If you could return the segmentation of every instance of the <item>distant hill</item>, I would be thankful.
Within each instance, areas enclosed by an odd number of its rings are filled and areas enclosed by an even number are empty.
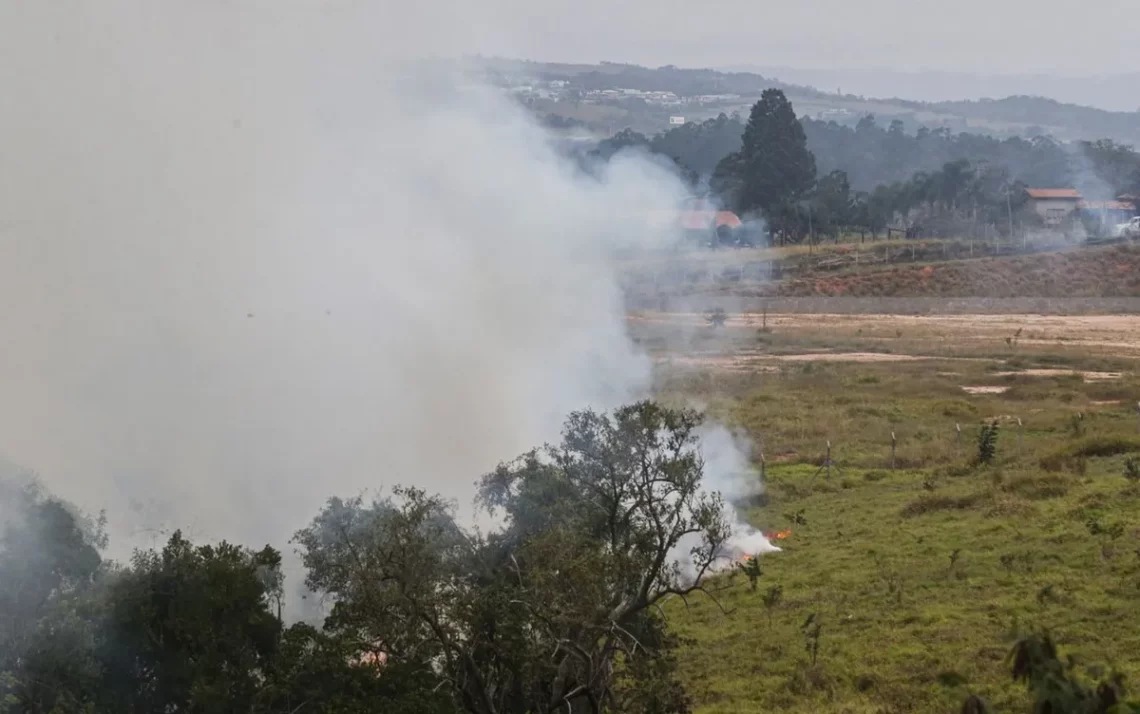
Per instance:
[[[792,84],[815,87],[827,91],[841,88],[847,93],[871,97],[897,97],[919,102],[931,103],[1024,95],[1049,98],[1062,103],[1091,107],[1114,112],[1132,112],[1140,109],[1140,96],[1135,92],[1140,83],[1140,72],[1110,74],[1099,76],[1059,76],[1043,74],[1006,74],[980,75],[972,73],[923,70],[904,70],[885,68],[793,68],[755,65],[717,68],[727,72],[747,72],[775,78]]]
[[[1030,128],[1041,127],[1041,133],[1073,134],[1075,138],[1111,138],[1132,143],[1140,143],[1140,112],[1113,112],[1072,104],[1066,104],[1048,98],[1025,96],[1013,96],[998,100],[951,101],[928,104],[903,101],[899,103],[920,110],[955,115],[992,122],[1001,122],[1025,125]]]
[[[1037,96],[1016,95],[1003,98],[928,102],[903,98],[875,98],[846,93],[830,92],[753,72],[728,72],[711,69],[688,69],[671,66],[651,68],[619,63],[565,64],[482,57],[476,62],[495,80],[507,84],[512,82],[563,83],[585,92],[621,89],[675,93],[679,102],[671,107],[646,106],[625,98],[593,103],[606,109],[583,111],[577,102],[572,109],[563,102],[552,100],[535,102],[535,109],[541,113],[567,116],[584,122],[598,131],[611,133],[626,127],[650,134],[667,128],[669,115],[678,114],[689,120],[704,120],[720,113],[745,112],[764,89],[771,87],[782,89],[794,103],[800,115],[852,125],[869,113],[885,123],[898,118],[910,131],[921,126],[1004,136],[1050,135],[1062,141],[1105,138],[1140,146],[1140,112],[1110,111]],[[710,100],[709,96],[721,96],[723,100]]]

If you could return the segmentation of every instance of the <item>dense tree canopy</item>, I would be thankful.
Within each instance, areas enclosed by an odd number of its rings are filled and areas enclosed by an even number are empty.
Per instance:
[[[583,412],[570,416],[560,444],[528,453],[482,477],[479,502],[499,516],[501,526],[485,534],[461,527],[445,499],[410,487],[373,502],[333,499],[297,537],[311,587],[334,604],[323,625],[283,623],[281,557],[272,547],[251,550],[227,543],[194,545],[176,531],[161,550],[143,550],[122,566],[102,559],[102,528],[34,487],[0,485],[0,714],[239,712],[254,714],[418,714],[618,711],[651,714],[688,711],[688,700],[675,675],[677,638],[666,630],[657,606],[665,597],[703,591],[730,532],[723,502],[702,488],[703,465],[695,442],[700,415],[643,402],[606,414]]]
[[[791,104],[780,90],[768,89],[753,107],[744,131],[740,148],[720,161],[714,171],[713,186],[738,213],[761,213],[771,220],[806,195],[814,186],[816,175],[815,157],[807,148],[806,136]]]
[[[921,127],[913,134],[907,133],[902,122],[897,120],[884,127],[868,114],[853,126],[805,117],[799,120],[821,176],[843,170],[853,191],[872,193],[879,187],[908,181],[915,175],[940,171],[946,164],[965,160],[976,166],[988,166],[1009,176],[1009,181],[1037,187],[1077,187],[1094,200],[1113,198],[1118,194],[1140,192],[1140,155],[1133,147],[1106,139],[1064,145],[1044,135],[1004,138],[975,133],[953,133],[945,129],[930,130]],[[674,158],[707,179],[720,161],[741,149],[746,126],[738,117],[723,116],[703,122],[686,124],[650,138],[637,133],[638,143],[651,151]]]
[[[694,441],[699,419],[694,412],[668,410],[647,402],[618,410],[611,416],[585,412],[571,416],[559,446],[531,452],[483,477],[480,500],[505,519],[502,528],[486,536],[461,529],[446,502],[417,489],[399,489],[393,498],[372,502],[333,500],[308,528],[297,534],[312,587],[336,600],[329,623],[333,631],[380,643],[398,661],[425,666],[433,662],[463,709],[474,714],[612,710],[617,700],[630,702],[631,711],[684,711],[685,702],[671,678],[670,643],[652,609],[663,597],[700,590],[729,533],[720,499],[701,490],[702,465]],[[692,559],[687,570],[676,561],[678,554]]]

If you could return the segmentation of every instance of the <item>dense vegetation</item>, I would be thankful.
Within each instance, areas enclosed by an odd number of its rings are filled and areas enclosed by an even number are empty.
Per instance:
[[[569,419],[562,444],[503,465],[481,481],[481,501],[502,515],[501,527],[483,536],[460,527],[442,499],[412,488],[374,502],[333,499],[296,538],[314,590],[334,604],[322,626],[281,622],[280,556],[274,549],[192,544],[176,532],[161,550],[140,552],[122,566],[102,559],[103,527],[37,489],[4,482],[0,566],[0,710],[10,714],[88,712],[447,713],[757,711],[953,711],[1128,712],[1124,677],[1075,665],[1064,656],[1075,650],[1135,672],[1130,612],[1137,598],[1129,521],[1136,485],[1123,455],[1140,450],[1127,419],[1107,409],[1075,426],[1071,415],[1112,394],[1136,397],[1136,385],[1084,386],[1060,377],[1051,389],[1015,378],[1009,397],[976,404],[962,400],[952,379],[892,367],[872,369],[797,368],[773,375],[679,377],[663,383],[668,399],[703,397],[717,415],[767,440],[769,492],[749,513],[754,523],[792,528],[783,553],[742,565],[743,580],[707,571],[729,528],[716,497],[700,491],[702,463],[693,446],[698,415],[642,402],[608,416],[585,412]],[[949,426],[1015,407],[1047,406],[1021,441],[1005,418],[986,446],[954,445]],[[840,468],[821,476],[809,443],[835,438]],[[1004,632],[1017,616],[1047,624],[1058,636],[1030,628],[1003,645]],[[901,433],[897,472],[885,469],[885,429]],[[801,349],[819,336],[767,334],[763,343]],[[694,547],[686,570],[669,563],[681,544]],[[929,335],[914,334],[913,344],[930,345]]]
[[[0,555],[0,710],[8,714],[91,712],[399,712],[421,714],[462,710],[474,714],[549,712],[681,712],[689,705],[675,677],[675,637],[664,629],[659,607],[665,598],[703,592],[730,530],[721,500],[701,488],[702,464],[696,445],[699,415],[642,402],[607,415],[585,412],[570,416],[561,445],[527,454],[483,477],[479,500],[501,518],[499,529],[483,534],[459,526],[446,500],[410,487],[375,502],[333,499],[295,539],[308,573],[308,586],[333,604],[322,628],[281,622],[280,554],[270,547],[254,552],[228,544],[195,546],[176,532],[161,551],[141,551],[124,567],[101,559],[102,530],[36,489],[3,482]]]
[[[1075,187],[1092,200],[1109,200],[1126,193],[1140,194],[1140,152],[1107,139],[1067,146],[1046,137],[998,139],[991,136],[921,128],[909,136],[899,120],[884,129],[869,115],[852,127],[806,118],[796,123],[790,102],[780,90],[771,89],[756,103],[746,123],[723,115],[699,124],[688,124],[650,138],[627,129],[600,143],[590,156],[604,161],[620,150],[634,147],[669,158],[695,191],[709,190],[742,215],[761,216],[779,232],[782,241],[820,234],[834,236],[843,231],[877,234],[893,224],[910,235],[943,236],[1008,233],[1015,223],[1032,228],[1037,217],[1017,210],[1025,203],[1024,187]],[[1091,221],[1088,231],[1101,234],[1109,228]]]

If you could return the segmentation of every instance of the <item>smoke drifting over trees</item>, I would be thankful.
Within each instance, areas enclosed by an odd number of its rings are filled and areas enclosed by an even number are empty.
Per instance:
[[[439,678],[439,649],[393,639],[418,632],[378,628],[379,642],[361,640],[361,631],[284,624],[302,612],[293,590],[304,575],[287,544],[327,498],[408,483],[460,505],[452,527],[469,526],[476,477],[512,455],[556,438],[565,415],[581,408],[609,409],[649,393],[650,360],[628,339],[613,258],[618,244],[648,247],[673,238],[646,225],[646,215],[675,206],[686,190],[669,169],[635,156],[620,155],[586,177],[551,148],[542,129],[502,97],[408,58],[439,46],[442,14],[465,31],[480,27],[461,9],[411,8],[395,31],[381,9],[350,2],[317,7],[116,1],[68,8],[40,4],[0,9],[0,41],[8,50],[0,82],[7,109],[0,116],[0,293],[6,351],[0,367],[0,453],[41,473],[46,493],[4,487],[0,507],[5,653],[0,665],[0,709],[7,712],[216,711],[223,705],[249,712],[452,711],[460,688]],[[748,457],[728,435],[711,426],[688,434],[708,442],[705,464],[689,463],[684,486],[703,529],[764,544],[754,531],[734,531],[705,488],[730,487]],[[695,533],[684,527],[658,545],[670,554],[645,571],[654,595],[671,585],[678,537],[690,548]],[[649,615],[643,593],[635,615],[613,622],[644,644],[671,642]],[[589,694],[652,700],[651,693],[566,689],[552,679],[543,706],[561,709]],[[387,648],[400,653],[383,676],[349,663]],[[47,492],[108,517],[92,527]],[[555,578],[545,560],[514,577]],[[313,586],[351,601],[314,573]],[[597,666],[611,664],[620,647],[599,654]],[[669,673],[647,663],[646,681]],[[518,706],[542,711],[528,692]],[[558,682],[581,675],[572,662]],[[322,544],[301,539],[310,556]],[[482,576],[448,571],[444,579]]]
[[[650,367],[625,336],[621,298],[610,259],[615,238],[655,241],[669,237],[645,231],[644,216],[672,205],[686,191],[667,169],[632,157],[618,157],[597,177],[582,177],[548,146],[543,130],[499,97],[404,61],[403,51],[427,51],[447,28],[413,13],[400,36],[385,27],[365,4],[343,3],[334,11],[206,4],[149,6],[118,0],[84,15],[43,7],[4,11],[0,26],[11,60],[0,77],[7,108],[0,120],[4,171],[0,179],[0,236],[6,251],[0,271],[5,348],[0,385],[7,397],[0,413],[0,453],[41,473],[49,487],[91,511],[107,510],[113,553],[182,526],[190,536],[281,543],[330,492],[349,493],[415,478],[466,503],[473,494],[471,475],[554,435],[567,412],[586,406],[611,407],[647,389]],[[38,47],[59,48],[43,62]]]

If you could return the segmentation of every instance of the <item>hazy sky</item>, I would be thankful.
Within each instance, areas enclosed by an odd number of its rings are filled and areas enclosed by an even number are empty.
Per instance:
[[[714,66],[747,64],[816,67],[885,67],[971,71],[986,73],[1039,72],[1095,75],[1140,70],[1140,44],[1136,36],[1136,0],[1093,0],[1077,5],[1059,0],[957,0],[948,3],[919,0],[803,0],[779,3],[763,0],[484,0],[457,41],[475,50],[523,55],[533,58],[588,61],[619,60],[651,65]]]

